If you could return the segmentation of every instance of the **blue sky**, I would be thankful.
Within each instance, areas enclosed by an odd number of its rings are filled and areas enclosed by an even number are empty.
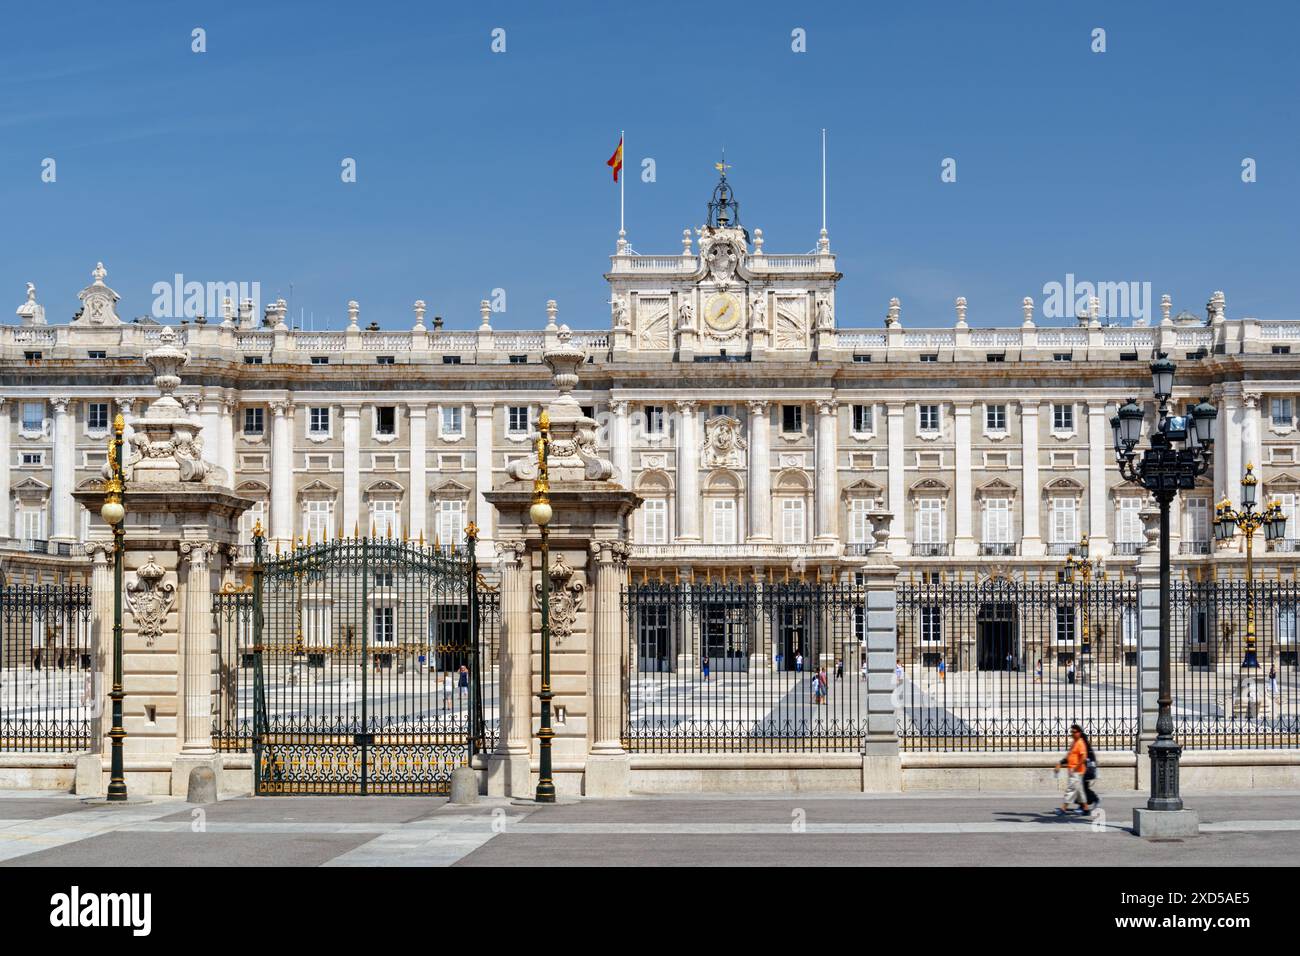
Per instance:
[[[585,329],[608,325],[604,272],[617,234],[618,192],[604,163],[626,127],[628,238],[640,253],[680,251],[681,229],[700,225],[724,144],[746,225],[763,228],[768,252],[804,252],[814,245],[819,224],[819,129],[829,129],[829,232],[843,274],[836,318],[842,327],[879,326],[891,295],[902,298],[905,325],[951,324],[954,296],[967,296],[972,325],[1016,324],[1021,300],[1054,280],[1145,281],[1199,315],[1212,289],[1226,291],[1229,317],[1294,318],[1300,179],[1294,44],[1300,18],[1295,3],[1122,2],[854,3],[269,3],[170,2],[6,4],[0,83],[0,307],[7,322],[33,280],[52,323],[67,320],[96,260],[104,260],[125,318],[150,312],[153,284],[178,272],[195,281],[260,281],[264,303],[281,294],[323,327],[342,328],[349,297],[361,301],[362,321],[409,328],[417,297],[454,327],[476,326],[478,300],[504,288],[507,310],[492,320],[500,328],[540,328],[547,298],[559,300],[561,320]],[[357,160],[357,183],[340,181],[343,157]],[[207,30],[207,53],[190,52],[193,28]],[[657,182],[636,175],[643,156],[656,160]],[[1090,51],[1092,28],[1106,29],[1106,53]],[[1257,161],[1258,182],[1240,181],[1244,157]],[[956,159],[957,182],[940,182],[940,163]],[[806,30],[807,53],[791,52],[792,29]],[[506,30],[506,53],[492,54],[490,32]],[[45,157],[57,160],[57,182],[40,181]]]

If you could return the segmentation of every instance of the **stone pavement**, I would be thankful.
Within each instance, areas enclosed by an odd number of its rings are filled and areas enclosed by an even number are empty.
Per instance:
[[[0,792],[0,866],[156,866],[409,866],[598,865],[1135,865],[1283,865],[1300,858],[1300,793],[1255,791],[1237,794],[1187,794],[1187,805],[1200,811],[1204,834],[1194,840],[1152,843],[1130,834],[1131,810],[1142,798],[1123,793],[1104,801],[1105,819],[1063,818],[1053,815],[1053,795],[991,794],[668,796],[572,802],[546,808],[488,799],[473,807],[454,807],[438,797],[270,797],[237,799],[200,807],[169,799],[118,808],[89,807],[70,794]]]

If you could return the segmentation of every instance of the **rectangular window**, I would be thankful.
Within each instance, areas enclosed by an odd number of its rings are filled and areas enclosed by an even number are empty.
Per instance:
[[[371,516],[372,536],[378,538],[394,537],[398,534],[397,521],[397,502],[390,500],[385,501],[375,501],[371,503]]]
[[[854,498],[849,501],[849,542],[855,544],[862,544],[871,542],[870,523],[868,517],[873,501],[862,498]]]
[[[1072,431],[1074,428],[1074,410],[1072,404],[1053,404],[1052,408],[1053,412],[1053,431]]]
[[[711,413],[712,417],[733,417],[733,408],[729,405],[713,405]]]
[[[509,356],[509,364],[527,364],[527,355],[517,355],[513,354]]]
[[[854,404],[852,408],[852,419],[853,431],[859,433],[869,433],[873,431],[873,406],[864,404]]]
[[[1053,361],[1060,362],[1068,362],[1072,361],[1072,352],[1057,352],[1053,354]]]
[[[663,499],[647,499],[644,504],[642,510],[644,514],[644,543],[654,545],[666,544],[668,536],[667,531],[667,501]]]
[[[315,435],[328,435],[330,428],[330,407],[310,407],[309,412],[309,433]]]
[[[936,363],[939,361],[939,357],[938,353],[924,353],[919,356],[919,360],[924,363]]]
[[[1005,362],[1005,353],[986,353],[986,362],[993,363],[1000,363]]]
[[[1134,497],[1124,497],[1117,500],[1116,527],[1117,541],[1121,543],[1141,543],[1144,539],[1142,525],[1139,515],[1143,503],[1142,499]],[[1189,508],[1194,501],[1204,504],[1205,499],[1188,499]],[[1188,514],[1190,520],[1190,510]]]
[[[248,365],[263,365],[263,356],[244,356],[243,364]]]
[[[1077,502],[1072,498],[1055,498],[1051,500],[1050,513],[1051,541],[1057,544],[1075,544],[1078,540],[1077,517]]]
[[[1005,404],[991,404],[986,406],[986,430],[993,432],[1001,432],[1006,430],[1007,426],[1007,409]]]
[[[1274,345],[1271,349],[1271,353],[1277,355],[1285,355],[1290,354],[1290,346],[1278,345]]]
[[[1210,516],[1209,499],[1202,497],[1185,498],[1185,525],[1184,534],[1189,541],[1197,543],[1208,543],[1210,539]],[[1137,530],[1138,536],[1131,540],[1141,540],[1141,522],[1137,520]],[[1137,509],[1133,509],[1135,520],[1137,516]]]
[[[461,365],[461,356],[457,355],[444,355],[442,358],[442,364],[449,365]]]
[[[333,500],[309,500],[304,503],[304,534],[317,542],[327,540],[334,536],[333,515]]]
[[[375,435],[390,436],[396,435],[397,430],[396,419],[396,408],[392,406],[380,406],[375,408]]]
[[[852,358],[852,362],[861,364],[870,363],[872,360],[872,354],[855,353]]]
[[[660,435],[664,433],[665,425],[665,410],[664,406],[649,405],[645,407],[645,413],[646,433],[649,435]]]
[[[43,508],[28,508],[21,511],[22,524],[22,534],[24,540],[45,540],[44,528],[45,522],[45,512]]]
[[[375,645],[389,645],[394,644],[396,639],[395,628],[395,609],[391,606],[381,606],[373,608],[373,625],[371,638]]]
[[[1275,426],[1289,428],[1292,423],[1292,403],[1290,398],[1272,398],[1271,403],[1271,410],[1272,424]]]
[[[1075,620],[1075,607],[1071,605],[1057,605],[1055,611],[1055,634],[1057,643],[1073,643],[1076,637]]]
[[[41,402],[23,402],[21,410],[21,429],[26,432],[39,432],[43,430],[45,417],[45,404]]]
[[[1281,493],[1271,496],[1277,500],[1286,519],[1286,524],[1283,537],[1288,540],[1293,540],[1297,538],[1296,514],[1296,502],[1297,496],[1293,491],[1286,493]]]
[[[1122,606],[1121,627],[1121,634],[1122,642],[1125,648],[1136,648],[1138,643],[1140,618],[1137,606],[1133,604],[1126,604]]]
[[[921,619],[921,632],[920,636],[923,643],[940,643],[943,639],[942,610],[941,606],[935,605],[924,605],[920,607]]]
[[[919,404],[918,409],[918,427],[921,432],[938,432],[940,427],[940,420],[939,416],[940,408],[938,404]]]
[[[800,499],[784,499],[781,503],[781,514],[782,542],[788,544],[805,544],[805,530],[804,501]]]
[[[1297,601],[1281,601],[1277,603],[1275,632],[1277,636],[1277,643],[1292,648],[1297,644]]]
[[[103,360],[107,358],[107,352],[104,350],[90,350],[86,353],[89,360]]]
[[[87,429],[94,431],[106,431],[109,426],[109,404],[92,402],[87,404]]]
[[[395,365],[395,356],[389,355],[380,355],[376,357],[376,364],[381,365]]]
[[[23,452],[21,456],[21,464],[25,466],[39,466],[43,465],[43,452]]]
[[[264,434],[264,409],[260,408],[244,408],[243,434],[252,436]]]
[[[782,431],[786,433],[795,434],[802,433],[802,406],[798,405],[782,405]]]
[[[984,518],[983,541],[988,544],[1006,544],[1011,543],[1011,515],[1010,500],[1005,498],[990,498],[985,500],[984,509]]]
[[[713,534],[713,544],[736,544],[736,504],[734,500],[724,499],[717,499],[712,502]]]
[[[525,406],[507,406],[507,431],[512,434],[526,434],[529,429],[529,407]]]
[[[940,544],[945,542],[945,500],[941,498],[919,498],[916,502],[915,518],[916,522],[916,542],[922,544]]]
[[[465,504],[463,500],[440,500],[437,505],[437,529],[438,543],[444,548],[448,548],[454,543],[458,549],[464,545],[465,513]]]
[[[315,366],[320,366],[329,365],[330,361],[329,356],[311,356],[310,363]]]
[[[442,406],[441,411],[441,433],[445,436],[460,436],[463,432],[462,408],[458,406]]]

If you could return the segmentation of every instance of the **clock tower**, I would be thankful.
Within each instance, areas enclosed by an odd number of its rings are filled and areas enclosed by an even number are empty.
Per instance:
[[[728,164],[716,163],[719,177],[707,206],[706,222],[695,230],[684,230],[680,255],[639,255],[624,244],[612,258],[612,269],[605,276],[611,287],[612,346],[617,356],[628,360],[733,361],[794,358],[817,351],[819,333],[833,333],[835,284],[840,276],[825,238],[814,252],[793,256],[767,255],[761,228],[751,235],[741,220],[739,204],[727,175]]]

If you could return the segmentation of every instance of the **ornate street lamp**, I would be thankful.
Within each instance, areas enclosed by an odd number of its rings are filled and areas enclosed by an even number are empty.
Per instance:
[[[1161,352],[1150,366],[1154,396],[1158,407],[1158,421],[1150,437],[1150,447],[1139,455],[1137,446],[1145,413],[1135,399],[1128,400],[1111,421],[1116,455],[1122,479],[1139,484],[1153,494],[1160,508],[1159,651],[1159,680],[1157,738],[1149,748],[1151,763],[1151,793],[1146,809],[1153,811],[1178,811],[1184,808],[1179,794],[1178,763],[1182,748],[1174,740],[1171,708],[1170,645],[1170,505],[1179,491],[1194,489],[1196,478],[1206,472],[1212,463],[1213,425],[1218,411],[1204,399],[1193,408],[1189,416],[1170,416],[1168,403],[1172,395],[1176,366]]]
[[[539,731],[539,776],[535,797],[537,803],[555,803],[556,794],[552,771],[552,741],[554,734],[551,724],[551,702],[554,696],[551,689],[549,585],[549,548],[548,525],[554,513],[548,497],[549,489],[547,466],[550,421],[548,412],[544,410],[539,418],[539,433],[536,444],[538,465],[537,476],[534,480],[534,494],[529,511],[531,520],[539,527],[541,539],[541,573],[540,596],[541,626],[541,683],[539,697],[541,707]]]
[[[101,517],[113,529],[114,581],[113,658],[113,682],[110,696],[112,703],[112,726],[109,733],[111,741],[111,770],[106,799],[111,802],[127,802],[128,793],[124,775],[123,745],[126,734],[123,725],[123,668],[122,613],[125,508],[122,502],[125,482],[121,461],[124,425],[124,417],[119,413],[115,418],[108,449],[109,478],[104,482],[105,500],[101,508]]]
[[[1247,616],[1246,645],[1241,665],[1242,670],[1253,670],[1259,667],[1256,644],[1255,614],[1253,596],[1253,542],[1255,531],[1264,528],[1266,541],[1273,541],[1285,534],[1286,517],[1279,502],[1273,501],[1263,511],[1257,511],[1257,479],[1253,472],[1253,465],[1248,463],[1240,483],[1242,506],[1241,510],[1234,510],[1227,495],[1217,504],[1213,523],[1216,541],[1229,541],[1240,530],[1244,536],[1246,548],[1246,582]]]

